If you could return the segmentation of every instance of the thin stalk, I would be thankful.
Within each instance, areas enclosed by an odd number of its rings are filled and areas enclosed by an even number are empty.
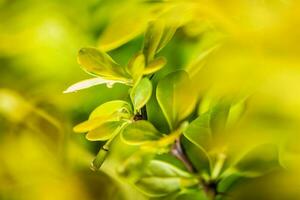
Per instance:
[[[183,163],[189,172],[193,173],[197,172],[196,171],[193,165],[189,159],[186,155],[181,145],[180,138],[180,137],[176,139],[174,144],[171,150],[171,153]]]
[[[122,129],[124,126],[124,124],[123,124],[115,131],[113,136],[102,146],[95,158],[92,162],[90,168],[94,171],[98,171],[104,162],[106,158],[109,151],[110,146],[112,142],[114,139]]]
[[[97,155],[93,161],[92,160],[91,166],[90,168],[94,171],[98,171],[102,165],[105,160],[105,159],[107,156],[109,150],[109,146],[112,140],[109,140],[109,141],[105,143],[106,144],[102,146],[99,151]]]

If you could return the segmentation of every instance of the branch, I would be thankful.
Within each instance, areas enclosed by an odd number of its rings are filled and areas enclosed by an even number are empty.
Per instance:
[[[182,161],[185,166],[189,172],[193,173],[197,172],[196,171],[193,165],[189,159],[186,155],[181,145],[180,138],[177,138],[171,150],[171,153],[177,158],[181,161]]]

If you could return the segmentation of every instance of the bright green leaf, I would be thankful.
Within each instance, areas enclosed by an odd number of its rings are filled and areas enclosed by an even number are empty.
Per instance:
[[[166,60],[164,57],[161,57],[157,58],[148,63],[148,64],[144,70],[143,73],[145,75],[151,74],[159,70],[163,67],[164,67],[167,61]]]
[[[103,141],[107,140],[111,138],[122,124],[123,123],[116,121],[112,121],[114,122],[108,122],[104,123],[96,128],[92,130],[91,130],[87,133],[86,138],[91,141]]]
[[[179,26],[172,25],[174,26],[165,26],[164,29],[163,34],[162,36],[159,44],[156,51],[157,53],[163,49],[168,43],[171,40],[175,33],[178,27]]]
[[[152,86],[151,81],[147,78],[143,78],[132,90],[130,94],[133,104],[134,107],[136,111],[140,110],[146,104],[150,98],[152,93]]]
[[[107,102],[103,104],[102,104],[95,109],[93,111],[90,115],[89,119],[92,119],[100,116],[104,116],[111,115],[117,112],[118,113],[124,114],[128,116],[128,117],[132,116],[132,109],[129,103],[125,101],[119,100],[115,100]]]
[[[147,121],[141,120],[130,124],[124,129],[122,133],[122,137],[126,143],[136,145],[140,145],[147,142],[152,141],[158,140],[161,136],[162,138],[162,134],[158,132],[154,126],[149,122]]]
[[[101,125],[107,121],[114,120],[115,116],[111,115],[109,116],[104,116],[91,119],[83,122],[77,125],[73,128],[74,132],[80,132],[78,133],[85,132],[86,132],[94,129]]]
[[[172,144],[176,141],[186,129],[187,128],[189,123],[187,121],[183,121],[185,122],[181,123],[179,127],[175,130],[169,134],[163,137],[157,142],[158,146],[162,147],[167,146]]]
[[[127,66],[127,70],[128,72],[132,77],[135,83],[143,74],[143,73],[145,66],[145,58],[143,54],[141,53],[137,53],[137,54],[133,56],[133,57],[129,62]]]
[[[206,49],[201,49],[201,52],[198,53],[196,58],[191,63],[187,65],[186,69],[187,71],[190,75],[192,78],[195,74],[196,76],[202,68],[206,62],[207,58],[220,46],[215,44],[211,47]]]
[[[229,126],[234,124],[240,119],[246,108],[246,99],[243,99],[231,105],[229,111],[228,115],[227,122],[226,126]]]
[[[143,32],[147,25],[147,21],[146,16],[142,16],[135,12],[133,16],[130,11],[129,13],[123,13],[121,14],[110,23],[109,24],[106,28],[103,34],[100,36],[98,44],[100,49],[106,52],[115,49],[128,42]],[[133,9],[132,12],[134,11]]]
[[[147,29],[145,35],[144,43],[143,52],[146,58],[146,63],[152,61],[156,53],[158,47],[160,43],[163,33],[164,25],[161,21],[157,20],[151,22],[150,21]]]
[[[171,73],[161,80],[160,81],[157,86],[156,96],[159,104],[167,120],[169,125],[172,130],[178,126],[180,122],[184,119],[189,115],[190,115],[194,108],[197,100],[193,87],[187,73],[182,70]]]
[[[211,109],[210,114],[210,123],[211,129],[213,133],[218,133],[223,131],[226,126],[228,114],[229,114],[230,105],[229,103],[220,101],[219,103],[218,103]]]
[[[74,131],[77,132],[86,132],[95,129],[105,123],[109,121],[120,121],[121,117],[122,118],[128,119],[133,116],[131,106],[125,101],[117,100],[113,100],[115,101],[110,101],[103,104],[97,107],[90,115],[89,120],[85,121],[74,127]]]
[[[208,115],[209,119],[209,127],[213,133],[215,133],[224,129],[227,122],[227,120],[230,108],[230,103],[229,103],[221,98],[216,96],[211,95],[207,94],[209,95],[205,95],[200,104],[198,112],[200,116],[204,114]]]
[[[130,81],[129,75],[125,72],[125,69],[120,66],[107,54],[95,48],[83,48],[79,51],[78,56],[78,61],[79,63],[82,67],[87,72],[105,79],[112,80],[118,80],[123,82],[127,84],[130,84],[131,79]]]
[[[184,136],[193,143],[200,147],[206,150],[211,143],[212,137],[212,135],[210,127],[210,114],[209,112],[201,115],[191,123],[187,129],[184,133]]]
[[[147,63],[151,62],[154,58],[156,54],[164,48],[171,39],[175,33],[178,27],[178,25],[171,25],[165,24],[167,23],[162,20],[157,20],[150,22],[146,31],[144,42],[143,52],[146,57]]]
[[[154,90],[150,99],[146,105],[147,117],[148,120],[161,132],[166,133],[170,132],[168,125],[168,123],[160,107],[156,98],[156,93]],[[156,84],[156,76],[154,75],[155,76],[151,79],[152,83],[152,84]],[[152,87],[156,88],[156,85]]]

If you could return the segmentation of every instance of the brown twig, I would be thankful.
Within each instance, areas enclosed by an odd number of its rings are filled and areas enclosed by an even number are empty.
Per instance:
[[[171,150],[171,153],[183,163],[189,172],[194,173],[196,172],[195,167],[194,169],[193,165],[189,159],[186,155],[181,145],[180,138],[177,138]]]

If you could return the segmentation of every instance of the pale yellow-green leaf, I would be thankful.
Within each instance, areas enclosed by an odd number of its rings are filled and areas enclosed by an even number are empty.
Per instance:
[[[158,147],[163,147],[173,144],[181,135],[187,128],[189,124],[186,120],[185,122],[184,122],[175,130],[168,135],[165,136],[160,139],[156,144]]]
[[[128,84],[128,82],[126,82],[119,80],[108,80],[98,77],[97,78],[93,78],[84,80],[76,83],[67,88],[63,93],[67,93],[78,92],[76,91],[81,90],[89,88],[97,85],[104,84],[105,84],[110,88],[116,83]]]
[[[90,115],[89,120],[86,121],[74,127],[74,131],[77,132],[85,132],[90,131],[97,128],[98,127],[107,122],[118,121],[119,121],[123,118],[125,119],[129,119],[133,115],[131,107],[126,101],[118,100],[113,100],[115,101],[110,101],[103,104],[97,107]]]
[[[163,34],[164,24],[160,20],[157,20],[149,22],[147,30],[146,30],[144,42],[143,52],[146,58],[146,63],[152,61],[156,53],[157,49],[159,45]]]
[[[178,27],[179,26],[173,25],[166,25],[164,28],[164,30],[159,44],[157,48],[156,53],[157,53],[163,49],[168,43],[171,40],[175,33]]]
[[[119,65],[107,54],[95,48],[83,48],[79,51],[78,56],[78,61],[79,63],[82,67],[87,72],[105,79],[112,80],[120,80],[129,84],[131,82],[129,74],[127,74],[124,68]]]
[[[144,53],[138,52],[140,53],[135,54],[129,62],[126,69],[131,76],[134,82],[138,81],[140,79],[143,74],[143,73],[145,66],[145,58],[143,54]]]
[[[109,139],[116,133],[114,132],[118,130],[118,127],[120,127],[122,123],[121,123],[117,121],[111,121],[113,122],[108,122],[104,123],[96,128],[92,130],[91,130],[87,133],[86,138],[91,141],[104,141]]]
[[[100,126],[107,121],[113,118],[113,116],[112,115],[108,115],[106,116],[101,116],[96,118],[90,119],[77,125],[73,128],[74,132],[80,132],[78,133],[85,132],[86,132],[96,128]]]
[[[106,52],[117,48],[128,42],[143,32],[146,28],[148,20],[143,16],[135,14],[134,15],[126,13],[125,13],[112,20],[106,28],[104,32],[100,37],[98,43],[98,47],[102,50]]]
[[[159,57],[155,59],[148,63],[148,64],[145,68],[143,72],[145,76],[146,75],[151,74],[158,71],[159,70],[164,67],[167,62],[167,60],[163,57]]]
[[[186,70],[190,75],[192,77],[198,73],[201,70],[210,54],[216,50],[219,46],[219,44],[215,44],[211,47],[206,49],[201,49],[201,52],[198,53],[197,57],[193,60],[187,65]]]
[[[113,113],[118,113],[126,115],[129,117],[132,115],[132,109],[130,105],[130,104],[125,101],[119,100],[115,100],[107,102],[103,104],[102,104],[95,109],[93,111],[90,115],[89,119],[93,119],[102,116],[109,116],[115,114]]]

